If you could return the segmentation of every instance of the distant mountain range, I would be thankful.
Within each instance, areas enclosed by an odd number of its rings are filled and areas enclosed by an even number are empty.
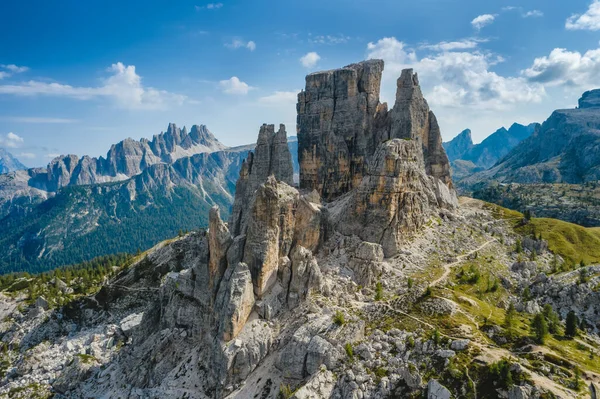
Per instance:
[[[189,230],[207,225],[209,208],[218,204],[224,217],[229,213],[242,162],[255,145],[229,148],[219,142],[205,126],[195,125],[189,131],[170,124],[166,132],[154,136],[153,141],[126,139],[112,146],[105,157],[95,158],[70,155],[57,157],[49,163],[48,167],[14,171],[0,176],[0,247],[7,249],[0,254],[0,273],[22,270],[33,271],[47,270],[59,265],[79,262],[101,255],[142,250],[183,230]],[[298,147],[295,138],[291,138],[288,145]]]
[[[0,173],[6,173],[22,169],[28,168],[24,165],[15,157],[9,152],[1,147],[0,149]]]
[[[600,196],[598,188],[600,177],[600,89],[584,92],[579,102],[578,108],[557,110],[529,137],[512,149],[501,161],[491,168],[466,177],[459,181],[458,185],[462,191],[484,200],[521,210],[529,209],[535,215],[542,217],[554,217],[588,226],[600,226]]]
[[[533,123],[526,126],[515,123],[507,130],[503,126],[480,143],[475,145],[472,140],[470,129],[466,129],[450,141],[443,144],[450,161],[453,173],[454,181],[459,180],[474,173],[488,169],[492,167],[522,141],[530,136],[540,124]]]
[[[528,138],[523,141],[505,156],[502,161],[490,169],[476,174],[470,177],[463,182],[465,186],[492,180],[502,183],[565,183],[578,184],[600,180],[600,89],[584,93],[579,102],[579,108],[557,110]]]

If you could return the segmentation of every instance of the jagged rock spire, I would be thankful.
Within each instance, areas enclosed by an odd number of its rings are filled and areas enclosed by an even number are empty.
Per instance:
[[[250,153],[247,159],[243,162],[236,188],[235,198],[229,225],[233,236],[245,233],[247,216],[252,197],[261,184],[265,183],[268,177],[273,175],[277,181],[283,182],[291,186],[293,185],[293,168],[291,154],[288,147],[285,125],[281,124],[277,133],[273,124],[263,124],[260,129],[256,147],[254,153]]]

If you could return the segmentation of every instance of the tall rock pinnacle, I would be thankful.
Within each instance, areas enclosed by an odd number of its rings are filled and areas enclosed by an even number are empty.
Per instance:
[[[426,170],[428,174],[441,180],[446,184],[451,185],[449,160],[443,148],[440,129],[435,116],[429,107],[421,92],[417,74],[411,69],[405,69],[397,81],[396,103],[391,111],[391,125],[390,138],[398,138],[416,140],[422,144]]]
[[[440,130],[436,119],[422,95],[417,76],[409,69],[403,71],[397,83],[396,102],[393,109],[388,111],[387,104],[379,102],[379,94],[384,64],[382,60],[368,60],[339,69],[310,74],[306,78],[306,89],[298,95],[298,128],[300,175],[300,188],[314,189],[326,200],[332,200],[360,185],[368,164],[380,143],[395,138],[415,140],[421,144],[426,172],[451,188],[450,165],[442,145]]]
[[[366,159],[374,152],[375,138],[373,134],[379,103],[379,92],[384,63],[380,60],[370,60],[339,69],[311,74],[306,77],[306,89],[298,95],[297,120],[299,146],[300,178],[300,188],[315,189],[328,201],[348,191],[359,184],[364,173]]]
[[[274,176],[276,180],[293,186],[293,168],[291,154],[288,147],[285,127],[282,123],[276,133],[273,125],[263,124],[260,129],[255,151],[244,161],[236,187],[236,193],[229,224],[231,233],[235,236],[244,234],[247,226],[246,219],[248,215],[248,206],[254,194],[261,184],[265,182],[270,175]]]

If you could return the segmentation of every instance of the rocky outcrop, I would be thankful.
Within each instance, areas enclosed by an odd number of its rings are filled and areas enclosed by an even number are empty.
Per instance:
[[[16,158],[10,153],[4,149],[0,147],[0,174],[26,169],[26,166],[24,165]]]
[[[316,189],[325,200],[331,200],[357,186],[362,178],[368,157],[373,153],[376,140],[374,136],[376,115],[378,115],[380,86],[384,65],[382,60],[370,60],[335,70],[314,73],[306,76],[306,89],[298,95],[297,115],[300,173],[300,188]]]
[[[360,186],[369,162],[381,142],[394,138],[412,139],[421,143],[426,172],[452,188],[449,162],[442,145],[440,130],[435,116],[430,110],[421,92],[417,76],[410,70],[404,70],[397,84],[396,105],[388,112],[387,105],[379,103],[379,92],[384,62],[380,60],[369,60],[340,69],[316,73],[306,76],[306,89],[298,95],[298,130],[300,173],[300,188],[315,190],[328,202]]]
[[[269,288],[275,283],[280,257],[287,255],[291,249],[294,229],[294,210],[295,204],[298,200],[298,191],[284,183],[278,181],[271,175],[265,183],[257,190],[248,220],[248,224],[244,254],[244,262],[248,264],[253,277],[255,292],[258,297],[262,297]]]
[[[584,92],[582,96],[578,102],[578,106],[580,109],[585,108],[600,108],[600,89],[597,89]]]
[[[260,129],[255,151],[243,162],[239,178],[236,184],[236,193],[229,224],[231,232],[235,236],[246,233],[249,206],[252,202],[254,194],[261,184],[265,182],[270,175],[274,176],[276,180],[293,186],[293,170],[291,154],[288,147],[285,127],[282,123],[277,133],[274,129],[274,125],[263,124]]]
[[[229,341],[238,335],[245,324],[253,308],[255,301],[253,290],[252,277],[247,265],[239,262],[236,266],[229,267],[217,294],[216,305],[220,312],[219,319],[220,323],[219,328],[219,337],[225,341]]]
[[[230,233],[226,225],[221,221],[218,205],[210,209],[209,218],[209,262],[208,266],[209,270],[210,285],[214,290],[218,286],[224,274],[227,267],[227,263],[226,254],[231,244],[232,240]]]
[[[419,230],[433,213],[441,208],[452,209],[457,206],[456,196],[439,179],[426,175],[420,141],[414,140],[392,139],[382,144],[372,159],[368,172],[357,189],[349,195],[329,205],[328,209],[335,229],[347,235],[356,235],[365,241],[381,244],[386,258],[396,254],[403,241]]]
[[[391,111],[391,123],[389,139],[396,138],[416,140],[422,145],[426,170],[428,174],[441,180],[451,187],[450,167],[448,158],[443,148],[440,130],[436,117],[430,109],[421,92],[417,75],[412,69],[405,69],[397,81],[396,103]]]

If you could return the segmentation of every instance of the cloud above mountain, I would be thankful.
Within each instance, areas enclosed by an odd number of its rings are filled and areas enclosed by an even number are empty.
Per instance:
[[[88,100],[103,98],[111,100],[116,107],[127,109],[164,109],[172,105],[180,105],[188,99],[186,96],[146,86],[142,83],[142,77],[136,73],[135,65],[125,65],[120,62],[113,64],[106,70],[109,74],[101,86],[94,87],[74,86],[55,82],[49,83],[45,81],[34,80],[18,83],[0,85],[0,94],[6,94],[20,96],[46,96],[65,97],[78,100]]]

